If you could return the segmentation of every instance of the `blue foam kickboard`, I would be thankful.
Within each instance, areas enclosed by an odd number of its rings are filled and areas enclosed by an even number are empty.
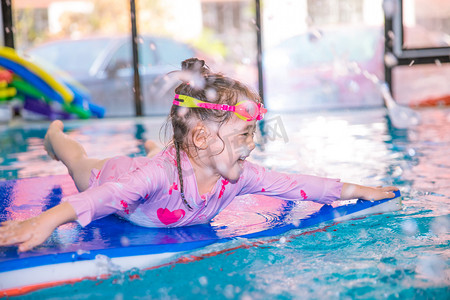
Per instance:
[[[293,202],[264,196],[248,195],[238,197],[209,224],[199,225],[177,228],[148,228],[137,226],[114,215],[95,221],[84,228],[75,223],[66,224],[57,229],[46,243],[28,252],[17,254],[17,247],[0,247],[0,275],[17,276],[37,267],[54,266],[57,272],[59,264],[94,261],[99,254],[114,259],[157,255],[167,253],[177,253],[201,248],[211,244],[225,242],[237,238],[259,238],[279,235],[293,229],[310,227],[329,221],[339,221],[346,217],[358,216],[400,209],[400,194],[398,190],[394,198],[374,202],[358,200],[352,201],[337,201],[332,205],[324,205],[308,201]],[[0,182],[0,220],[21,219],[32,217],[58,204],[63,196],[78,193],[69,175],[54,176],[14,180]],[[29,282],[24,278],[22,281],[10,287],[8,283],[0,283],[0,292],[13,288],[35,284],[34,279]],[[53,278],[42,278],[41,282],[51,282]],[[161,262],[157,259],[152,261],[153,264]],[[90,276],[87,272],[84,276]]]

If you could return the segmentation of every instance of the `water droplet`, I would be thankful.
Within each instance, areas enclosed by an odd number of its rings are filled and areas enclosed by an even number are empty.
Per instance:
[[[395,33],[392,31],[388,31],[388,37],[392,40],[396,39],[395,38]]]
[[[199,283],[203,286],[206,286],[208,284],[208,280],[207,277],[203,276],[198,279]]]
[[[418,226],[416,221],[412,219],[407,219],[409,220],[405,220],[401,225],[401,228],[404,234],[410,236],[411,236],[415,235],[418,231]]]
[[[205,92],[206,97],[209,101],[214,102],[217,100],[217,92],[216,90],[212,88],[208,88]]]
[[[360,87],[356,81],[352,80],[351,80],[349,84],[349,90],[354,93],[355,93],[359,92],[360,88]]]
[[[228,284],[225,288],[223,293],[224,295],[227,299],[234,299],[235,297],[234,286],[230,284]]]
[[[389,52],[390,53],[386,53],[384,57],[385,64],[389,67],[392,67],[397,65],[398,63],[398,61],[395,55],[394,54]]]
[[[379,78],[374,74],[371,73],[366,70],[365,69],[362,73],[364,77],[365,77],[374,83],[377,84],[380,82]]]
[[[316,42],[322,38],[322,32],[320,30],[316,29],[312,29],[308,31],[308,37],[309,41],[314,42],[312,43]]]
[[[123,236],[120,238],[120,242],[123,247],[128,247],[130,244],[130,242],[128,238],[124,236]]]
[[[416,153],[415,149],[411,148],[409,148],[408,151],[408,155],[412,157],[416,155]]]
[[[252,62],[251,58],[247,57],[243,57],[241,60],[241,63],[245,65],[250,65]]]
[[[333,213],[334,219],[340,218],[341,216],[341,214],[339,212],[335,211]],[[350,190],[352,187],[349,188],[349,189]]]
[[[85,250],[79,249],[79,251],[78,249],[76,253],[78,253],[76,254],[80,256],[84,254],[89,254],[90,252],[91,251],[87,251]]]
[[[349,71],[354,73],[358,75],[362,73],[362,71],[359,65],[355,62],[348,62],[346,67]]]
[[[431,232],[438,236],[442,235],[446,235],[449,231],[450,233],[450,218],[447,216],[441,216],[434,218],[434,219],[431,224]]]
[[[403,170],[400,166],[396,166],[394,169],[393,173],[392,174],[393,177],[399,177],[403,174]]]

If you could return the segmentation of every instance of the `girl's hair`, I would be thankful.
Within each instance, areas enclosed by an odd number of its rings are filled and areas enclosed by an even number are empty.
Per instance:
[[[206,64],[204,60],[200,60],[196,58],[191,58],[182,62],[182,83],[175,89],[175,93],[192,97],[202,101],[219,104],[236,105],[240,95],[248,100],[252,100],[258,103],[261,101],[259,95],[241,82],[225,76],[220,73],[213,73]],[[181,197],[186,206],[191,209],[184,196],[183,179],[180,158],[180,148],[189,154],[190,149],[198,150],[195,146],[189,144],[188,134],[198,120],[217,123],[219,128],[231,118],[233,112],[201,108],[189,108],[172,105],[169,117],[173,132],[173,137],[172,141],[176,150],[177,166],[180,184]]]

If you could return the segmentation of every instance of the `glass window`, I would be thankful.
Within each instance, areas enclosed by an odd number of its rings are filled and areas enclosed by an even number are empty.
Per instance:
[[[436,64],[396,66],[393,70],[393,96],[398,103],[408,106],[419,107],[424,107],[428,106],[432,107],[448,105],[450,104],[450,87],[449,83],[450,73],[450,65],[437,62]]]
[[[116,51],[114,51],[112,56],[107,67],[108,70],[119,72],[122,76],[125,75],[131,76],[132,74],[133,63],[132,58],[132,47],[131,43],[126,43],[126,42],[120,46]]]
[[[122,76],[128,74],[130,77],[133,72],[132,44],[126,40],[129,38],[124,38],[120,40],[120,45],[113,53],[109,62],[108,69],[111,70],[120,70]],[[155,45],[154,41],[147,38],[140,37],[137,44],[138,46],[139,67],[141,72],[145,72],[149,68],[151,68],[157,64],[156,60]]]
[[[180,43],[173,40],[168,39],[164,38],[158,38],[153,40],[154,46],[157,50],[158,56],[158,63],[165,65],[170,65],[178,67],[183,60],[190,58],[195,56],[195,52],[191,47],[186,44]]]
[[[105,72],[106,66],[110,65],[112,53],[117,46],[116,38],[130,34],[129,0],[116,0],[113,5],[108,0],[76,1],[55,0],[49,1],[28,1],[12,0],[15,47],[19,53],[26,53],[28,58],[49,72],[58,80],[72,89],[76,89],[76,94],[85,100],[106,108],[106,116],[132,115],[134,110],[132,87],[127,79],[118,80],[113,76],[108,76]],[[58,101],[51,97],[50,101]]]
[[[88,76],[97,59],[99,58],[106,49],[108,41],[104,39],[89,39],[87,40],[64,40],[46,43],[28,50],[27,54],[33,57],[36,57],[50,63],[56,67],[67,72],[71,75],[76,77],[79,76]]]
[[[55,76],[60,76],[61,70],[73,77],[69,81],[75,81],[83,87],[92,102],[106,108],[106,116],[133,116],[135,111],[133,81],[130,9],[128,0],[115,0],[111,6],[111,0],[72,1],[62,0],[40,1],[27,1],[13,0],[12,5],[16,47],[18,51],[29,53],[34,61],[38,61]],[[139,39],[139,67],[143,100],[143,109],[146,114],[167,114],[171,105],[173,90],[178,81],[165,82],[168,72],[180,69],[182,60],[192,57],[198,57],[205,60],[213,71],[221,71],[246,83],[253,87],[257,87],[256,58],[256,30],[254,22],[254,0],[229,1],[173,0],[138,0],[136,4],[136,16]]]
[[[156,65],[157,62],[155,48],[155,44],[152,39],[144,38],[140,37],[138,41],[139,65],[143,68],[150,68],[155,65]]]
[[[383,58],[384,48],[382,0],[363,1],[357,0],[283,1],[267,0],[264,3],[264,29],[263,33],[264,49],[263,57],[265,82],[265,98],[268,108],[274,111],[286,111],[371,106],[381,106],[383,102],[376,82],[383,80],[384,73]]]
[[[146,114],[157,114],[166,115],[169,111],[174,95],[174,88],[180,83],[176,78],[176,74],[166,75],[171,71],[180,70],[182,61],[192,57],[203,58],[213,71],[220,72],[244,82],[254,88],[258,86],[256,67],[256,37],[254,0],[230,1],[206,1],[190,0],[156,1],[144,0],[139,2],[138,21],[138,28],[142,36],[148,37],[149,42],[148,46],[154,54],[156,60],[152,68],[146,68],[142,73],[142,91],[144,102],[143,109]],[[147,66],[146,62],[142,63]]]
[[[409,1],[403,1],[403,12],[404,36],[403,47],[406,49],[439,47],[450,47],[450,1],[434,0],[411,0]]]

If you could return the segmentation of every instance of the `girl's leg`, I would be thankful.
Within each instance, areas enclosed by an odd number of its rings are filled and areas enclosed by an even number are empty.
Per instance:
[[[81,192],[85,190],[89,187],[89,179],[91,175],[91,170],[95,168],[100,170],[107,160],[108,159],[97,159],[89,158],[81,144],[70,137],[63,132],[64,126],[62,122],[58,120],[51,123],[45,136],[44,143],[44,147],[50,157],[56,160],[60,160],[66,166],[78,189]]]
[[[161,151],[161,149],[154,141],[150,140],[149,140],[145,142],[144,147],[147,154],[145,155],[150,158],[152,158],[153,157]]]

